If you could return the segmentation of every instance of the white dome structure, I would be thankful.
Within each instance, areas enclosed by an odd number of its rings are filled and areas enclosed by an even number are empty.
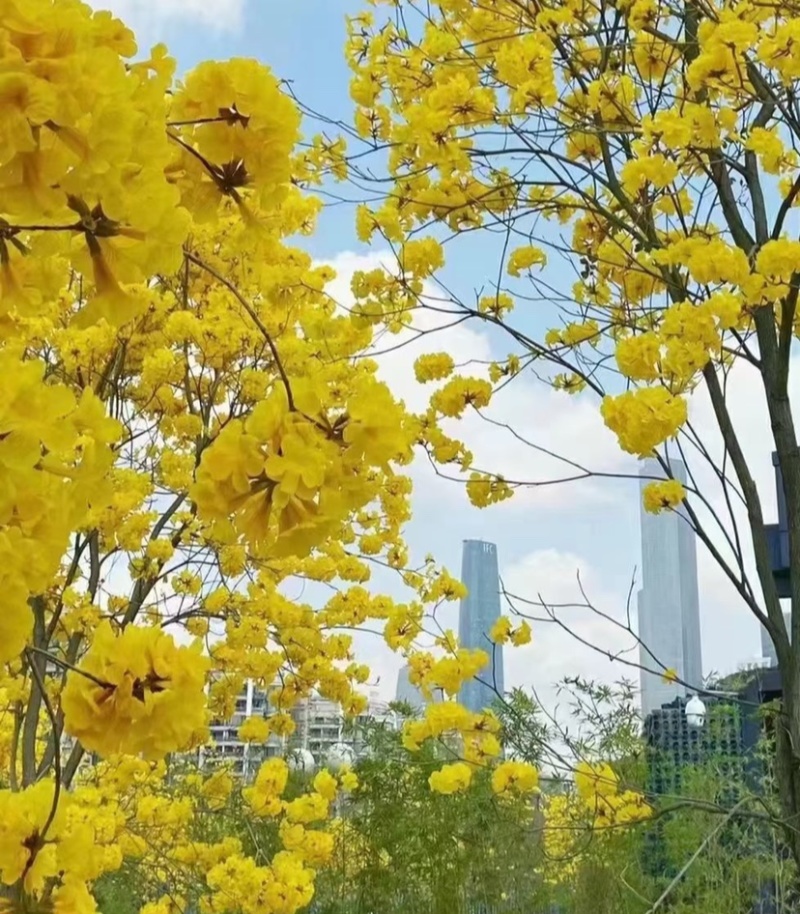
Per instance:
[[[287,765],[291,771],[308,772],[312,771],[316,766],[316,761],[312,753],[308,749],[300,748],[289,752],[287,756]]]
[[[338,771],[345,767],[352,765],[355,758],[354,752],[351,746],[340,742],[331,746],[326,756],[326,764],[328,768],[334,771]]]
[[[691,727],[698,728],[702,727],[705,721],[707,710],[705,705],[699,696],[693,696],[687,703],[685,707],[685,714],[687,722]]]

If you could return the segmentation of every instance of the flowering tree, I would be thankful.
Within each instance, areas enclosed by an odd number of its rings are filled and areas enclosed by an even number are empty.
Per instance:
[[[94,912],[91,883],[131,855],[148,858],[173,897],[149,905],[148,914],[183,909],[176,867],[192,866],[202,877],[210,911],[294,911],[312,898],[314,867],[331,843],[304,826],[326,818],[336,782],[285,803],[286,764],[279,760],[264,768],[245,797],[252,814],[285,822],[286,841],[273,859],[258,859],[224,836],[202,848],[188,838],[187,825],[198,806],[222,803],[234,786],[224,771],[191,783],[183,794],[170,793],[164,757],[204,743],[210,718],[229,718],[246,676],[272,689],[272,714],[242,736],[260,740],[292,731],[291,705],[314,689],[357,713],[368,669],[354,661],[348,629],[378,618],[394,648],[411,644],[428,604],[453,596],[456,582],[432,566],[409,580],[416,600],[400,606],[356,586],[370,577],[363,555],[402,570],[407,560],[401,534],[411,485],[400,469],[410,460],[414,425],[364,356],[373,329],[337,309],[324,290],[332,274],[286,240],[311,231],[320,203],[302,189],[325,175],[332,151],[319,139],[300,146],[300,115],[267,67],[249,60],[202,64],[179,83],[163,46],[138,59],[133,35],[119,20],[74,0],[1,0],[3,74],[0,78],[0,365],[4,392],[0,415],[0,587],[0,903],[13,910],[49,909],[68,914]],[[319,612],[284,597],[279,585],[290,576],[347,583]],[[103,761],[80,776],[80,762],[87,751]]]
[[[352,157],[353,177],[364,187],[379,178],[383,197],[360,207],[357,226],[363,240],[384,238],[413,282],[404,285],[406,310],[392,319],[410,324],[417,308],[437,308],[458,321],[471,319],[489,328],[512,349],[507,359],[453,374],[458,353],[430,353],[416,363],[419,380],[438,382],[419,439],[445,473],[462,477],[474,505],[489,506],[543,480],[502,478],[493,467],[476,466],[466,446],[454,439],[449,419],[485,408],[525,372],[580,400],[593,400],[624,451],[639,457],[681,456],[690,467],[688,483],[655,480],[644,495],[648,511],[683,509],[699,538],[775,645],[783,682],[783,705],[776,730],[780,809],[788,843],[800,863],[800,766],[800,451],[788,389],[797,333],[800,248],[796,227],[800,128],[797,107],[799,11],[797,5],[747,0],[432,0],[378,0],[379,17],[367,11],[351,20],[349,47],[356,132],[375,155]],[[448,252],[478,231],[503,259],[475,302],[459,300],[448,288],[432,300],[420,294],[419,276],[434,282]],[[777,452],[787,503],[788,537],[785,566],[792,621],[786,626],[752,454],[753,445]],[[728,382],[744,376],[769,427],[769,441],[743,440]],[[368,313],[377,314],[396,280],[370,276],[355,283]],[[699,391],[709,404],[713,428],[689,421],[688,403]],[[536,336],[526,315],[534,301],[550,322],[549,331]],[[571,462],[564,476],[581,479],[592,473],[589,460]]]
[[[0,366],[4,394],[0,411],[0,583],[4,597],[0,621],[0,909],[93,914],[93,883],[133,858],[151,872],[143,914],[181,914],[198,899],[206,912],[294,912],[312,901],[315,870],[332,858],[337,832],[323,826],[339,793],[357,787],[353,774],[321,772],[301,795],[287,796],[288,765],[272,758],[242,790],[225,770],[175,776],[170,755],[192,752],[208,739],[208,722],[231,717],[245,678],[270,691],[271,713],[242,727],[241,739],[259,742],[292,734],[291,707],[314,690],[357,714],[369,670],[354,658],[351,630],[377,620],[388,646],[409,656],[416,682],[447,697],[403,734],[408,748],[438,738],[451,754],[428,786],[446,795],[465,791],[482,765],[494,796],[531,798],[538,779],[534,765],[514,759],[497,764],[500,723],[491,712],[469,712],[454,701],[462,683],[485,666],[488,653],[461,649],[451,632],[438,632],[430,651],[417,645],[440,603],[463,596],[464,587],[432,561],[411,569],[401,532],[410,515],[410,480],[403,473],[421,439],[443,456],[463,452],[431,419],[489,401],[491,383],[466,379],[451,382],[434,397],[434,415],[412,416],[379,379],[371,350],[375,331],[398,329],[442,254],[431,239],[405,242],[403,273],[360,276],[355,310],[341,310],[325,291],[334,275],[289,241],[312,231],[320,204],[307,188],[344,172],[341,142],[301,138],[299,110],[267,68],[251,60],[203,63],[178,82],[164,46],[139,57],[132,33],[118,20],[74,0],[0,0]],[[268,853],[241,840],[219,816],[218,829],[199,835],[193,825],[203,811],[221,812],[233,796],[253,821],[270,819],[279,844]],[[640,796],[617,796],[601,766],[586,769],[587,796],[611,796],[629,820],[647,816]],[[398,603],[364,588],[375,562],[398,571],[409,601]],[[333,595],[321,608],[290,600],[281,586],[292,577],[331,584]],[[505,620],[494,639],[523,645],[531,637],[528,625]],[[439,355],[419,364],[420,379],[446,376],[451,362]],[[506,490],[482,476],[471,487],[480,502]]]

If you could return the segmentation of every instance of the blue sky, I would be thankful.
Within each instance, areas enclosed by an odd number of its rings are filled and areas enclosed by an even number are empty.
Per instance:
[[[576,575],[579,570],[586,589],[602,609],[623,618],[629,583],[639,563],[638,498],[636,482],[588,483],[532,490],[497,509],[481,512],[468,506],[460,486],[444,484],[422,465],[416,472],[415,517],[408,534],[416,559],[429,552],[458,572],[463,538],[481,538],[498,543],[502,573],[516,592],[562,604],[579,600]],[[177,59],[182,73],[202,59],[252,56],[268,64],[278,76],[292,81],[295,93],[308,106],[334,118],[349,119],[348,70],[344,61],[345,16],[366,7],[366,0],[107,0],[136,28],[144,46],[163,40]],[[496,415],[542,445],[553,448],[596,469],[636,470],[631,461],[624,461],[598,417],[596,403],[569,400],[523,378],[499,398]],[[551,703],[555,700],[552,682],[566,674],[613,680],[636,673],[580,645],[556,625],[534,627],[534,645],[505,659],[510,685],[536,686]],[[730,671],[759,652],[757,627],[741,609],[701,551],[700,574],[705,670]],[[317,236],[304,243],[315,257],[335,262],[342,275],[337,294],[347,298],[347,276],[356,268],[377,264],[383,252],[358,245],[352,227],[353,211],[341,206],[325,212]],[[469,443],[488,468],[530,479],[553,477],[553,463],[487,424],[468,422]],[[497,274],[496,245],[476,234],[448,261],[447,280],[459,296],[471,301],[475,287],[492,283]],[[510,347],[475,328],[447,331],[426,349],[448,349],[458,358],[504,357]],[[622,645],[618,635],[590,612],[565,609],[571,625],[586,638],[614,651]],[[387,361],[385,373],[395,389],[412,403],[420,394],[410,377],[411,362],[420,351],[412,348]],[[757,406],[742,393],[742,430],[750,442],[763,441]],[[382,650],[365,642],[364,649],[382,671],[382,689],[390,695],[397,663]],[[763,480],[768,499],[772,487],[768,452],[754,452],[757,478]],[[523,318],[533,326],[547,325],[545,314],[532,308]],[[567,272],[559,277],[561,288],[572,284]],[[698,415],[709,415],[701,402]]]

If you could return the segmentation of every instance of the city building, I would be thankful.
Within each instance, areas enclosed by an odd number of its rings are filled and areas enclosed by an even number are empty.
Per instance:
[[[766,524],[765,528],[770,554],[770,560],[773,577],[777,588],[779,598],[783,599],[791,597],[791,582],[790,578],[791,564],[789,552],[788,508],[780,463],[777,452],[772,452],[772,461],[774,469],[776,497],[778,510],[778,522],[774,524]]]
[[[779,669],[754,668],[722,679],[714,690],[703,690],[690,699],[682,696],[647,715],[644,725],[645,756],[647,764],[646,793],[652,803],[671,801],[697,788],[698,778],[704,776],[716,795],[705,797],[722,809],[733,809],[743,798],[761,794],[771,769],[769,747],[773,745],[775,720],[779,713],[773,705],[782,699],[782,685]],[[653,876],[675,878],[677,863],[667,864],[665,826],[667,817],[656,819],[646,838],[645,867]],[[768,900],[775,896],[775,886],[767,878],[761,886],[761,895]],[[752,909],[764,914],[777,908],[757,905]],[[772,848],[772,839],[767,831],[761,838]]]
[[[657,804],[682,796],[702,771],[720,785],[720,793],[713,800],[725,808],[730,808],[741,799],[746,768],[742,706],[735,699],[703,695],[701,716],[693,712],[691,699],[681,696],[646,715],[644,726],[645,754],[647,763],[646,794],[650,802]],[[643,862],[647,872],[655,877],[676,877],[676,866],[667,853],[666,821],[659,818],[647,832]]]
[[[229,765],[232,773],[246,780],[252,779],[264,760],[278,755],[296,761],[313,757],[313,765],[323,765],[334,755],[346,752],[356,758],[365,752],[365,725],[369,722],[381,722],[394,728],[398,725],[397,715],[374,693],[370,695],[368,705],[363,714],[354,719],[346,719],[339,704],[317,696],[300,700],[291,712],[297,728],[291,737],[270,736],[265,743],[244,742],[239,737],[239,728],[249,717],[268,717],[272,710],[269,700],[269,691],[248,680],[236,700],[234,715],[228,721],[213,721],[210,726],[210,742],[198,750],[198,762],[201,767],[223,764]]]
[[[463,544],[461,579],[468,591],[466,596],[461,600],[459,614],[459,642],[462,647],[472,649],[482,649],[489,655],[490,661],[478,676],[464,683],[459,696],[460,703],[474,712],[478,712],[490,706],[504,691],[503,656],[502,647],[493,645],[489,638],[490,631],[501,613],[497,548],[495,544],[476,540],[465,540]]]
[[[420,691],[409,679],[410,669],[409,665],[404,665],[398,672],[397,686],[396,690],[395,699],[398,703],[403,703],[408,705],[413,709],[418,712],[423,710],[426,703],[425,699]]]
[[[787,504],[781,468],[777,452],[772,452],[772,460],[774,471],[776,496],[778,511],[778,523],[765,525],[772,572],[779,598],[788,599],[791,595],[788,518]],[[761,634],[762,655],[767,665],[777,667],[777,654],[771,638],[762,625]],[[787,631],[791,638],[791,611],[784,611],[784,618]]]
[[[764,627],[760,625],[761,635],[761,646],[762,656],[767,666],[777,666],[777,655],[775,647],[770,636]],[[784,611],[784,621],[788,633],[791,639],[791,615],[790,611]]]
[[[267,758],[285,754],[285,739],[274,736],[270,736],[266,743],[247,743],[240,740],[238,733],[240,726],[249,718],[254,716],[265,717],[269,715],[271,709],[268,701],[268,691],[257,686],[253,680],[247,680],[241,693],[237,696],[234,715],[229,721],[212,721],[210,728],[211,742],[199,749],[198,761],[201,767],[224,763],[230,766],[232,773],[246,780],[253,778],[262,762]]]
[[[648,513],[640,500],[642,555],[642,587],[638,595],[638,635],[640,642],[640,663],[643,668],[640,675],[642,713],[643,717],[686,694],[686,687],[679,682],[665,680],[662,674],[666,670],[675,670],[678,679],[689,684],[696,690],[702,687],[702,662],[695,534],[682,508],[657,514]],[[657,459],[643,461],[640,483],[642,489],[655,479],[665,479],[665,473]],[[674,460],[669,462],[670,476],[686,484],[686,469],[683,463]]]
[[[409,706],[417,713],[421,713],[429,703],[443,700],[442,689],[432,689],[431,699],[426,699],[421,692],[410,680],[410,667],[406,665],[399,670],[395,697],[395,701]]]
[[[701,699],[704,707],[703,715],[693,719],[689,700],[682,696],[646,716],[644,729],[648,763],[648,793],[655,798],[666,796],[681,796],[684,776],[691,767],[712,762],[722,784],[742,783],[745,767],[745,715],[742,710],[742,704],[734,697],[728,698],[704,694]]]
[[[339,704],[316,695],[302,700],[291,711],[297,728],[288,742],[289,751],[304,750],[310,752],[317,764],[324,764],[331,751],[343,746],[348,747],[356,759],[366,750],[365,728],[368,723],[381,723],[394,729],[398,724],[397,715],[390,709],[389,703],[382,700],[374,692],[369,695],[368,705],[364,712],[355,719],[346,719]]]

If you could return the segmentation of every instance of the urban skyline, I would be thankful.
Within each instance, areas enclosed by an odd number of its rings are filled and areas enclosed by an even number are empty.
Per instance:
[[[641,709],[643,717],[687,693],[686,683],[695,688],[702,688],[703,678],[697,563],[696,536],[681,506],[673,511],[654,514],[646,511],[642,499],[640,505],[642,568],[642,587],[637,596],[640,666]],[[643,461],[640,471],[640,487],[642,491],[655,478],[665,478],[664,470],[656,459]],[[685,484],[687,480],[686,467],[681,461],[669,460],[671,476]],[[672,681],[663,675],[665,671],[673,671],[680,682]]]

